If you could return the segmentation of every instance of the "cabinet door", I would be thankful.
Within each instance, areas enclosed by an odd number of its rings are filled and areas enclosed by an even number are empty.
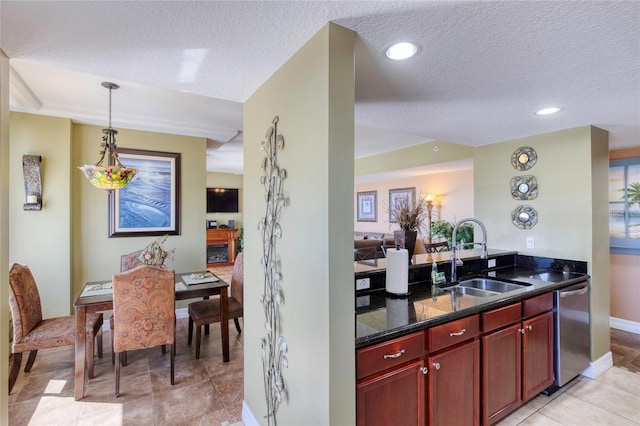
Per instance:
[[[444,351],[427,358],[427,366],[429,370],[427,375],[428,395],[427,411],[428,415],[428,425],[432,426],[449,425],[478,425],[480,420],[479,410],[480,406],[480,344],[477,339],[468,343]]]
[[[548,312],[544,314],[536,316],[523,322],[523,327],[524,333],[522,337],[523,365],[523,375],[522,379],[523,383],[523,401],[527,401],[552,384],[553,380],[553,326],[552,313]]]
[[[422,359],[375,376],[363,380],[356,385],[357,397],[357,422],[359,426],[391,425],[422,426],[424,422],[424,376],[422,370],[424,363]]]
[[[482,337],[482,376],[483,408],[482,413],[484,426],[494,423],[516,409],[521,403],[521,341],[520,322],[509,327]]]

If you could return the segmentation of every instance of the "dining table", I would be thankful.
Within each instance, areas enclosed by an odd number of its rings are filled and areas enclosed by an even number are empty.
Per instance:
[[[93,356],[88,350],[89,343],[85,331],[86,317],[88,313],[113,310],[113,295],[111,280],[86,282],[74,303],[76,327],[75,336],[75,363],[74,392],[75,400],[84,399],[87,382],[87,361],[89,356]],[[182,300],[200,298],[207,298],[214,295],[220,295],[221,334],[223,357],[223,362],[229,362],[228,290],[229,284],[215,275],[209,277],[206,271],[198,271],[176,274],[176,281],[175,300]]]

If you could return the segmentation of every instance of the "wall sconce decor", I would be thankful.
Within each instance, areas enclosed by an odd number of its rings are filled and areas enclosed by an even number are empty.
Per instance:
[[[109,89],[109,117],[108,128],[103,130],[103,141],[101,145],[102,149],[98,163],[94,165],[86,165],[78,167],[92,184],[99,189],[111,190],[120,189],[126,186],[138,171],[134,168],[127,168],[122,165],[118,157],[115,136],[118,132],[112,128],[111,120],[112,110],[112,91],[119,88],[118,84],[103,81],[102,86]],[[108,165],[104,168],[103,161],[108,152]]]
[[[23,207],[24,210],[42,210],[42,199],[41,176],[40,172],[41,156],[35,155],[23,155],[23,168],[24,182],[26,202]]]

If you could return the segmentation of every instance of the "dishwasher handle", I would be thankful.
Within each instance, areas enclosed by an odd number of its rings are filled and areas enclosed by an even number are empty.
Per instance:
[[[583,295],[588,292],[588,282],[585,282],[582,287],[577,288],[573,287],[568,291],[564,291],[560,290],[559,293],[560,298],[570,297],[578,295]]]

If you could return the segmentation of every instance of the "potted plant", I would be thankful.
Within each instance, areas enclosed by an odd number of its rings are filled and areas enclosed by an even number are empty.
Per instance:
[[[420,196],[412,203],[405,199],[398,201],[395,205],[388,208],[388,212],[395,218],[397,224],[401,229],[398,231],[394,231],[394,241],[396,245],[407,249],[409,253],[409,261],[413,256],[418,232],[423,228],[428,217],[427,207],[425,202]]]
[[[452,247],[452,237],[454,224],[445,220],[440,220],[436,221],[432,221],[431,224],[430,235],[432,239],[442,239],[448,242],[449,247]],[[458,229],[456,236],[456,244],[460,244],[463,242],[471,244],[474,240],[474,228],[472,224],[468,223],[463,223]]]

